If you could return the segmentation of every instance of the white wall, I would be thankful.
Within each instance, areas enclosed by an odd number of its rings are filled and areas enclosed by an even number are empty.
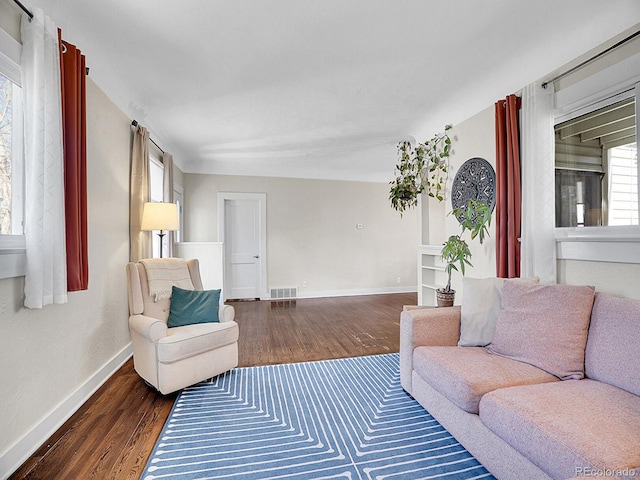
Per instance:
[[[592,285],[596,287],[596,291],[623,297],[640,300],[640,264],[634,264],[599,262],[564,260],[557,261],[558,283],[581,285]]]
[[[416,291],[416,210],[407,211],[402,218],[391,208],[388,198],[388,184],[376,183],[234,176],[185,174],[185,241],[218,241],[217,214],[217,192],[267,193],[267,225],[268,287],[298,286],[300,296],[317,296],[398,291]],[[362,224],[364,228],[356,230],[356,224]],[[308,287],[302,288],[305,280]]]
[[[124,268],[129,256],[128,221],[128,205],[130,141],[130,121],[88,77],[87,86],[87,133],[89,290],[81,292],[70,292],[68,304],[47,306],[40,310],[23,309],[23,278],[0,280],[0,404],[3,414],[0,418],[0,479],[15,468],[56,429],[63,420],[75,411],[89,394],[130,356],[130,340],[127,323],[128,307]]]

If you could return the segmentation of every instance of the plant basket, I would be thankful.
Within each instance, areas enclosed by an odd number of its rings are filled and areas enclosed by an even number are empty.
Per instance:
[[[437,305],[439,307],[449,307],[453,306],[455,297],[455,290],[447,291],[443,289],[436,289]]]

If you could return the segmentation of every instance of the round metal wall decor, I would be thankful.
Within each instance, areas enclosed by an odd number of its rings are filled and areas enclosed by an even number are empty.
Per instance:
[[[471,199],[480,201],[490,206],[492,212],[495,206],[495,193],[496,177],[495,172],[491,164],[483,158],[475,157],[468,160],[460,167],[453,180],[451,201],[453,209],[466,207]]]

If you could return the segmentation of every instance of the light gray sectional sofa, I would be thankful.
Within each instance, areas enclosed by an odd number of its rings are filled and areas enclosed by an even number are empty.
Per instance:
[[[592,287],[552,285],[485,279],[479,289],[464,284],[463,307],[411,309],[401,313],[400,366],[402,386],[498,479],[640,478],[640,302],[594,292]],[[483,315],[496,325],[489,346],[458,346],[462,331],[465,342],[483,329],[477,344],[486,343],[486,326],[479,326],[478,321]],[[475,289],[484,306],[478,309],[464,305]]]

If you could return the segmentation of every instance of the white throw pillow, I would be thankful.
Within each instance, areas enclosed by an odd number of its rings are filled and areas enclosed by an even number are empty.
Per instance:
[[[495,329],[496,323],[501,311],[502,290],[505,281],[513,281],[539,284],[539,277],[511,279],[497,278],[484,278],[478,279],[463,277],[463,289],[461,311],[461,322],[459,346],[486,346],[491,343]]]

